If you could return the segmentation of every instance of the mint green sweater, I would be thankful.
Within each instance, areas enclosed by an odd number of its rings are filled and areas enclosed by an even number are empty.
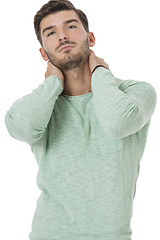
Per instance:
[[[29,143],[38,163],[38,167],[37,184],[41,191],[32,222],[32,230],[28,237],[32,240],[130,240],[132,233],[130,226],[132,216],[133,202],[136,190],[136,183],[140,167],[140,163],[145,147],[150,120],[155,108],[156,102],[156,93],[153,87],[149,83],[132,80],[122,80],[114,77],[112,73],[103,67],[98,67],[92,75],[91,84],[92,92],[77,96],[72,96],[62,95],[63,89],[61,79],[54,76],[50,76],[36,89],[28,95],[15,102],[6,115],[5,119],[6,125],[11,136],[21,141]]]

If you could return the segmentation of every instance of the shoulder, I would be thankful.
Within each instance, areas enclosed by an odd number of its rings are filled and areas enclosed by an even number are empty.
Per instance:
[[[116,81],[120,90],[125,91],[125,89],[139,89],[148,90],[152,92],[152,94],[156,96],[156,91],[155,89],[150,83],[143,81],[130,79],[124,80],[117,78],[115,78]]]

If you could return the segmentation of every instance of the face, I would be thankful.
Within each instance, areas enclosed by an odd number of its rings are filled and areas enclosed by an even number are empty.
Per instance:
[[[41,22],[40,27],[42,40],[43,44],[43,48],[40,48],[41,55],[45,61],[50,60],[50,62],[59,68],[63,71],[71,70],[82,66],[88,62],[89,54],[89,47],[93,47],[95,43],[95,39],[93,33],[87,33],[84,28],[75,11],[71,10],[67,11],[61,11],[57,13],[51,14],[44,18]]]

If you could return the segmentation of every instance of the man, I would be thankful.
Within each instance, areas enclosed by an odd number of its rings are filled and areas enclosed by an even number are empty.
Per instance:
[[[130,226],[133,202],[136,189],[136,183],[139,172],[140,163],[145,147],[149,125],[156,105],[156,94],[154,89],[149,83],[132,80],[122,80],[114,77],[105,61],[97,56],[90,48],[95,45],[95,38],[93,33],[89,32],[87,19],[84,13],[76,8],[68,0],[60,1],[55,0],[47,3],[36,14],[34,20],[35,31],[41,45],[40,52],[42,57],[48,64],[44,82],[30,94],[15,102],[6,115],[5,121],[9,132],[14,138],[29,143],[38,163],[39,168],[37,183],[41,191],[41,195],[38,200],[32,224],[32,230],[28,237],[32,240],[130,240],[132,233]]]

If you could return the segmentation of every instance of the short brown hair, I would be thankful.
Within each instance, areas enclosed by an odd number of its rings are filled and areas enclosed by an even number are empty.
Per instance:
[[[66,0],[50,0],[49,2],[42,6],[40,10],[38,11],[34,17],[34,28],[37,38],[41,45],[42,46],[43,46],[40,29],[40,24],[43,18],[50,14],[55,13],[60,11],[69,10],[74,10],[77,14],[79,18],[82,23],[84,28],[87,31],[85,32],[89,32],[89,27],[88,20],[85,14],[80,10],[74,7],[74,6],[70,1]]]

